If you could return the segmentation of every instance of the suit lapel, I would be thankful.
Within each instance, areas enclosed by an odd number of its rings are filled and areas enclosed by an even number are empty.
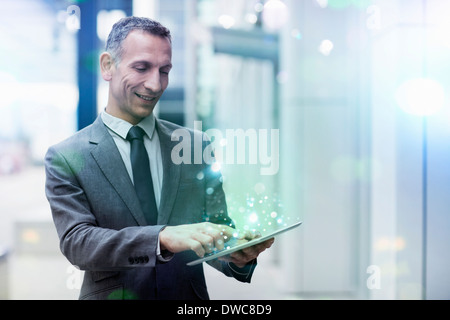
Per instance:
[[[161,197],[158,218],[158,224],[167,224],[169,220],[177,195],[180,175],[181,166],[173,164],[171,157],[172,148],[179,142],[171,140],[172,131],[165,126],[164,124],[157,120],[156,123],[156,127],[160,141],[163,166],[163,181],[161,193]]]
[[[90,143],[96,145],[90,152],[105,176],[122,199],[139,225],[145,225],[147,224],[143,213],[140,207],[133,185],[125,167],[124,163],[111,135],[108,133],[107,129],[101,120],[99,116],[92,126],[92,133]]]

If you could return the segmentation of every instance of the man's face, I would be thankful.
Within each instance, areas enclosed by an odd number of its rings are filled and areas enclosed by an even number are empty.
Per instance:
[[[169,72],[172,66],[171,61],[171,43],[167,38],[150,34],[139,30],[131,31],[122,43],[123,53],[121,61],[116,65],[111,65],[111,70],[109,99],[107,109],[109,113],[133,124],[136,124],[151,114],[156,104],[167,87],[169,80]]]

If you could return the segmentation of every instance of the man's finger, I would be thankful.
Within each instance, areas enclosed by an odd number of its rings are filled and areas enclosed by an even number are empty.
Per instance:
[[[261,243],[262,246],[263,244],[266,248],[270,248],[273,244],[275,240],[275,238],[271,238]]]
[[[261,233],[259,231],[252,229],[254,230],[245,230],[238,233],[238,238],[240,239],[244,239],[249,241],[253,239],[261,237]]]
[[[196,253],[198,257],[203,258],[206,252],[203,246],[200,242],[193,239],[189,239],[188,238],[187,243],[188,248]]]
[[[222,250],[224,247],[224,243],[229,240],[232,236],[232,231],[234,231],[234,229],[228,226],[224,225],[214,224],[210,223],[206,223],[202,226],[201,233],[202,233],[212,237],[214,244],[213,242],[213,247],[214,247],[218,250]]]
[[[205,250],[206,253],[210,253],[215,249],[220,249],[216,246],[218,246],[219,239],[216,240],[214,236],[210,234],[201,233],[197,233],[192,237],[196,240],[199,241]],[[222,246],[223,248],[223,243]]]
[[[216,224],[215,226],[222,236],[226,236],[228,240],[230,238],[231,238],[236,231],[235,229],[229,226],[225,225],[220,225]]]
[[[252,255],[256,254],[257,255],[267,249],[271,247],[274,242],[274,237],[263,242],[247,248],[245,248],[241,251],[244,251],[245,254]]]

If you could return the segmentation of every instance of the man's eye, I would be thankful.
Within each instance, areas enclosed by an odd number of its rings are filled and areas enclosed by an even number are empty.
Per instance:
[[[142,72],[146,71],[146,68],[142,67],[135,67],[135,70],[139,71],[137,72]]]

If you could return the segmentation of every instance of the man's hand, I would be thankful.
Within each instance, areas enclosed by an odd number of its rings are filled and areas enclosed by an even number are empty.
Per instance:
[[[160,245],[161,250],[167,250],[173,253],[176,253],[188,250],[193,250],[199,257],[203,257],[207,253],[211,253],[214,249],[221,250],[224,248],[224,243],[232,237],[234,231],[236,230],[228,226],[204,222],[202,223],[190,224],[175,226],[168,226],[161,231],[159,235]]]
[[[238,251],[217,259],[221,260],[234,263],[237,267],[241,268],[245,266],[249,262],[257,258],[262,252],[271,247],[275,239],[271,238],[263,242],[247,248]],[[241,235],[240,238],[239,243],[244,243],[249,241],[260,236],[258,233],[248,231]]]

